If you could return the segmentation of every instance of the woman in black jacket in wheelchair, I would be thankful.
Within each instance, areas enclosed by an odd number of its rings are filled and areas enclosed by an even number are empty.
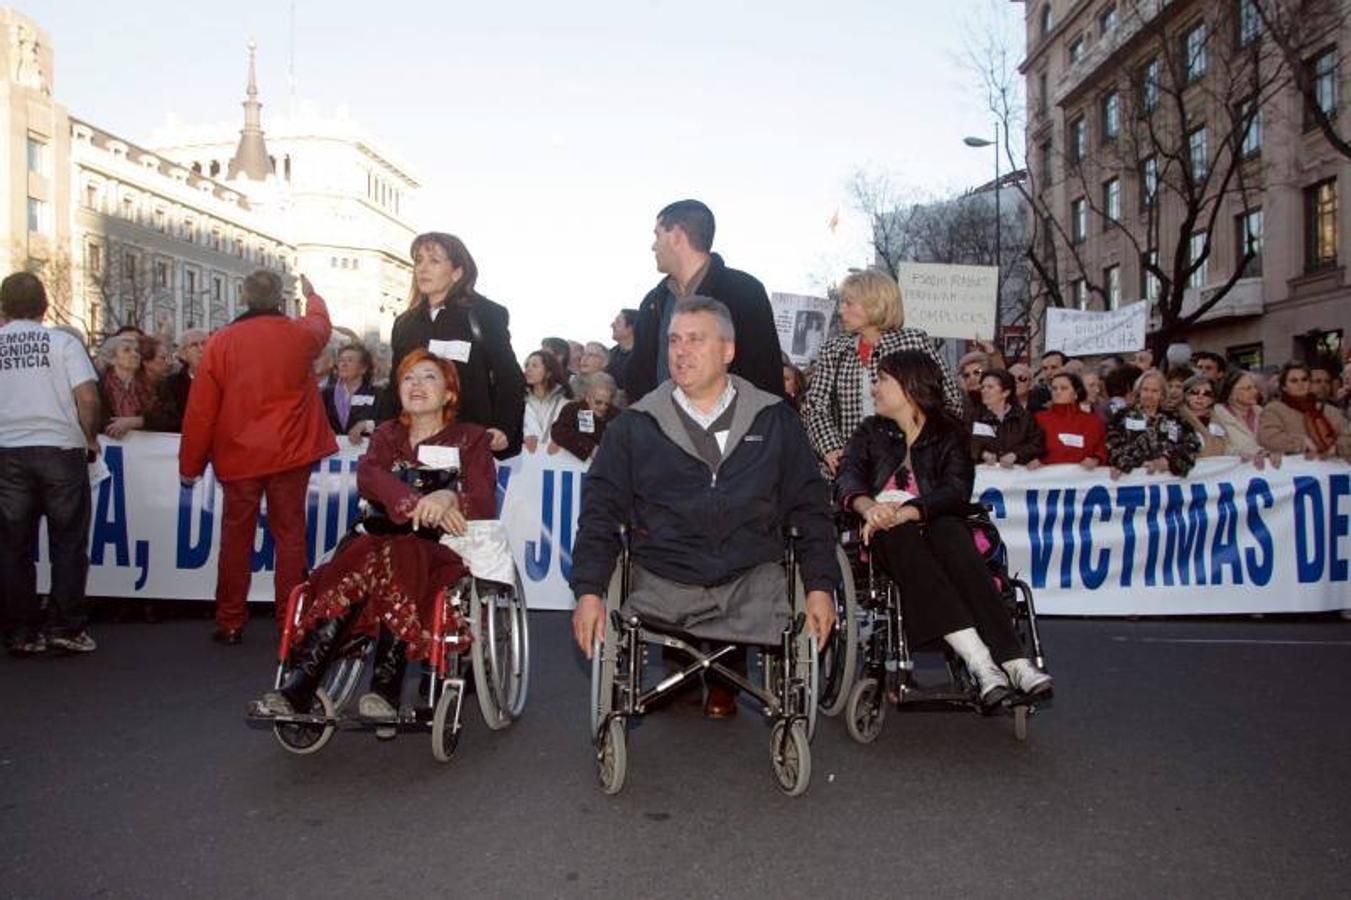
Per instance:
[[[890,576],[898,582],[907,635],[914,646],[941,638],[959,655],[976,681],[982,707],[989,710],[1009,697],[1012,688],[1028,695],[1048,695],[1052,678],[1039,670],[1023,655],[1010,618],[965,520],[977,508],[971,501],[975,473],[963,425],[945,410],[941,370],[926,354],[905,350],[882,359],[873,391],[876,415],[865,419],[846,446],[835,484],[837,504],[864,520],[864,539]]]

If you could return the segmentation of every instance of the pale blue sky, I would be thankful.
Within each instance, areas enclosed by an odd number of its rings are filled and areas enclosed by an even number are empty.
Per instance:
[[[518,356],[548,333],[606,341],[614,309],[635,305],[657,279],[649,250],[653,215],[667,201],[692,196],[708,202],[719,221],[715,250],[777,291],[815,293],[869,257],[860,224],[850,212],[845,185],[859,166],[887,171],[903,183],[931,190],[956,189],[990,180],[992,157],[961,145],[963,135],[991,131],[974,76],[957,64],[968,30],[983,14],[1003,17],[1020,36],[1023,6],[1006,0],[778,2],[635,0],[583,2],[298,2],[296,8],[298,96],[328,113],[340,106],[415,170],[426,186],[420,225],[461,235],[479,261],[481,291],[511,307]],[[21,7],[50,32],[55,50],[55,96],[74,113],[136,141],[145,141],[170,113],[187,122],[220,122],[240,118],[248,35],[257,35],[263,115],[286,109],[290,3],[272,2],[92,4],[86,0],[50,0]],[[834,236],[825,225],[838,207],[844,223]]]

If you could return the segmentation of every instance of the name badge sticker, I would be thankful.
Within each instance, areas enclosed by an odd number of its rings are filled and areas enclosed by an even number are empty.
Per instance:
[[[1062,444],[1067,447],[1083,448],[1085,444],[1084,436],[1073,433],[1059,433],[1058,438]]]
[[[374,404],[375,398],[373,395],[356,395],[351,398],[350,403],[353,406],[368,406]]]
[[[1217,437],[1223,438],[1227,436],[1227,434],[1223,426],[1215,422],[1211,422],[1208,427],[1211,434]]]
[[[594,412],[590,410],[579,410],[577,414],[578,420],[578,428],[581,433],[592,434],[595,432],[595,427]]]
[[[471,347],[470,342],[459,340],[430,340],[428,346],[428,351],[433,355],[450,360],[454,362],[467,363],[470,355]]]
[[[973,435],[992,438],[996,437],[996,432],[994,428],[987,423],[979,422],[974,422],[972,428]]]
[[[1141,432],[1147,430],[1147,423],[1144,419],[1134,418],[1128,418],[1124,420],[1125,426],[1128,431]]]
[[[417,459],[420,464],[430,468],[444,470],[460,470],[460,456],[458,447],[431,445],[424,445],[417,447]]]

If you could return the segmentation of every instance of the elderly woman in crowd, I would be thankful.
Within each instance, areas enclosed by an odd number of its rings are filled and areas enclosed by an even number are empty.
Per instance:
[[[1134,386],[1135,402],[1113,416],[1107,427],[1107,450],[1113,478],[1142,466],[1151,474],[1171,473],[1177,476],[1185,476],[1194,465],[1196,453],[1195,437],[1190,427],[1163,405],[1168,389],[1167,379],[1157,370],[1149,370],[1141,375]]]
[[[1052,377],[1050,383],[1050,405],[1035,414],[1035,421],[1043,433],[1044,451],[1038,460],[1029,461],[1028,468],[1036,468],[1040,465],[1077,464],[1086,469],[1092,469],[1107,459],[1105,444],[1105,428],[1098,416],[1083,409],[1087,394],[1081,378],[1073,373],[1061,371]]]
[[[832,474],[837,470],[845,445],[862,420],[873,413],[871,386],[881,358],[903,350],[921,351],[931,357],[940,370],[943,397],[949,411],[960,419],[964,411],[963,394],[923,330],[905,327],[901,292],[894,279],[882,272],[870,269],[849,274],[840,285],[840,317],[845,333],[821,345],[802,411],[812,445]]]
[[[1030,411],[1029,398],[1034,382],[1034,377],[1030,366],[1025,363],[1018,362],[1008,367],[1008,371],[1013,378],[1015,386],[1014,401],[1018,405]]]
[[[183,415],[187,405],[190,388],[197,369],[201,362],[208,335],[206,331],[198,329],[188,329],[181,334],[176,354],[178,366],[157,385],[155,404],[143,415],[145,430],[164,432],[181,432]]]
[[[154,387],[143,366],[138,337],[133,334],[121,334],[108,338],[99,349],[99,357],[104,366],[99,385],[103,411],[104,434],[115,439],[122,439],[128,432],[145,427],[144,415],[152,407],[154,400]]]
[[[1339,458],[1351,461],[1351,438],[1346,419],[1335,407],[1314,397],[1311,391],[1310,369],[1304,363],[1293,361],[1283,365],[1279,376],[1280,396],[1267,404],[1261,411],[1258,435],[1259,444],[1268,451],[1290,454],[1302,453],[1309,459]]]
[[[620,411],[612,404],[616,388],[614,380],[607,372],[596,372],[586,378],[584,387],[585,393],[583,398],[569,403],[563,407],[551,429],[550,435],[554,443],[583,461],[589,460],[600,443],[608,424],[618,417]]]
[[[569,386],[574,396],[581,397],[585,395],[587,379],[596,373],[605,371],[609,358],[609,353],[603,344],[596,342],[588,342],[582,346],[581,352],[577,359],[577,372],[569,378]]]
[[[143,335],[138,337],[137,344],[141,359],[141,366],[153,388],[157,387],[171,373],[173,362],[166,340],[156,335]]]
[[[325,410],[330,426],[335,434],[346,434],[351,444],[359,444],[364,437],[374,431],[376,425],[378,393],[373,383],[374,358],[364,343],[352,342],[341,347],[337,353],[335,376],[321,389]]]
[[[1040,457],[1044,450],[1044,435],[1032,415],[1014,401],[1015,383],[1012,375],[1003,369],[993,369],[984,373],[980,381],[981,409],[975,414],[970,427],[970,450],[974,462],[1005,467],[1024,465]]]
[[[477,266],[464,243],[456,236],[432,231],[415,237],[410,249],[414,269],[409,308],[396,319],[391,335],[392,367],[397,371],[404,357],[415,349],[425,349],[454,362],[462,388],[458,416],[462,422],[480,424],[488,430],[492,450],[501,459],[519,452],[524,409],[525,381],[510,342],[508,310],[476,292]],[[392,390],[387,395],[387,407],[393,399]]]
[[[527,356],[523,370],[526,387],[523,429],[523,444],[527,452],[535,453],[541,442],[548,444],[551,430],[561,411],[571,397],[566,371],[556,356],[545,350],[537,350]]]
[[[964,418],[970,422],[982,410],[982,380],[984,373],[992,368],[990,357],[984,352],[977,350],[966,353],[959,359],[957,368],[958,378],[964,397]]]
[[[312,599],[303,614],[290,672],[278,691],[269,692],[253,705],[256,714],[279,716],[309,709],[326,670],[350,634],[378,635],[370,692],[359,699],[359,714],[378,721],[396,717],[406,661],[428,657],[433,606],[438,590],[464,576],[467,570],[460,557],[439,541],[441,534],[464,535],[470,520],[494,517],[496,480],[489,438],[483,427],[456,420],[460,384],[453,362],[418,349],[404,356],[395,379],[403,412],[378,427],[356,469],[358,490],[375,508],[364,533],[343,544],[331,561],[313,572],[308,581]],[[412,486],[415,475],[432,485],[421,493]]]
[[[839,507],[864,519],[864,536],[888,573],[902,584],[901,599],[908,635],[916,645],[942,638],[963,660],[977,684],[981,705],[988,709],[1007,699],[1011,688],[1030,695],[1049,694],[1053,682],[1024,656],[1009,614],[974,543],[964,518],[971,513],[974,473],[962,422],[949,410],[941,367],[925,352],[907,351],[882,358],[874,391],[876,415],[867,418],[851,438],[841,460],[834,493]]]
[[[1214,381],[1206,374],[1197,374],[1188,379],[1184,386],[1184,402],[1177,412],[1179,417],[1191,428],[1195,437],[1198,459],[1227,454],[1226,430],[1221,422],[1215,420],[1213,412],[1216,400],[1216,389]]]
[[[1217,403],[1213,408],[1212,421],[1224,429],[1225,454],[1238,456],[1261,467],[1268,457],[1278,468],[1281,461],[1281,453],[1270,453],[1261,446],[1258,440],[1262,407],[1260,403],[1261,393],[1254,375],[1244,370],[1235,368],[1228,371],[1217,393]]]

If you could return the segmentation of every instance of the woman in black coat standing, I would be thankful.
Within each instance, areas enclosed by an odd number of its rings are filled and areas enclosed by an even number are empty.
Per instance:
[[[945,406],[943,371],[925,351],[902,351],[882,358],[872,390],[876,415],[865,418],[844,449],[835,483],[836,503],[864,520],[864,538],[899,587],[908,636],[917,645],[942,638],[963,660],[977,684],[982,706],[989,709],[1007,699],[1011,688],[1027,695],[1047,695],[1052,689],[1051,678],[1025,658],[1012,623],[964,520],[971,511],[974,469],[963,424]]]
[[[395,320],[391,338],[391,371],[396,371],[403,357],[419,347],[454,362],[460,379],[459,420],[480,425],[488,431],[492,451],[500,459],[515,455],[521,449],[525,380],[510,343],[509,316],[506,308],[476,293],[477,266],[461,239],[447,233],[431,232],[415,237],[411,249],[414,272],[409,308]]]

